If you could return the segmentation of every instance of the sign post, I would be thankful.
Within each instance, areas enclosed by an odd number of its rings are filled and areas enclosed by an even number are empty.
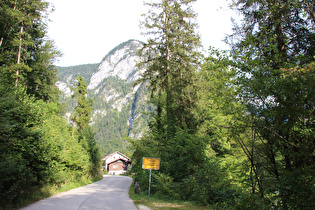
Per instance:
[[[150,198],[150,192],[151,178],[151,173],[152,169],[150,169],[149,182],[149,186],[148,195]]]
[[[150,196],[150,192],[151,178],[151,173],[152,169],[155,170],[159,170],[160,166],[160,159],[158,158],[151,158],[143,157],[142,168],[145,169],[150,169],[149,181],[149,185],[148,196]]]

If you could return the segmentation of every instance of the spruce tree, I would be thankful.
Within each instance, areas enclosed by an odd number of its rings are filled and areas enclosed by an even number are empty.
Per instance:
[[[200,61],[201,55],[198,51],[200,47],[200,38],[195,32],[197,25],[194,21],[196,15],[192,9],[192,4],[197,0],[163,0],[144,4],[150,7],[142,23],[144,34],[148,37],[148,41],[140,52],[144,59],[140,65],[146,65],[147,70],[144,73],[141,81],[148,81],[151,94],[151,101],[156,107],[156,112],[153,116],[154,120],[150,123],[150,128],[152,132],[152,136],[159,145],[157,149],[163,158],[164,163],[169,163],[164,166],[164,172],[168,174],[178,181],[192,173],[191,164],[185,160],[188,156],[180,158],[176,156],[180,155],[184,155],[187,148],[183,145],[190,145],[193,138],[187,136],[196,133],[197,121],[194,115],[194,110],[196,106],[197,95],[195,86],[196,82],[196,72]],[[177,173],[176,168],[178,164],[183,166],[181,172]],[[186,139],[182,137],[187,134]],[[193,162],[194,158],[189,159]]]
[[[201,56],[198,50],[200,46],[200,37],[195,33],[196,23],[193,21],[196,16],[192,9],[192,3],[197,0],[186,1],[178,0],[164,0],[157,3],[144,3],[151,7],[142,24],[145,29],[144,34],[148,36],[148,43],[145,44],[141,52],[146,58],[142,64],[146,64],[148,68],[141,79],[149,81],[149,86],[152,93],[152,97],[165,97],[165,105],[160,104],[166,111],[166,116],[168,135],[171,138],[175,132],[175,127],[192,129],[196,128],[194,118],[191,112],[195,104],[196,96],[194,90],[194,86],[196,79],[195,72]]]
[[[61,53],[55,49],[52,42],[48,40],[46,36],[47,32],[47,22],[48,3],[41,0],[28,1],[24,0],[5,0],[0,2],[1,13],[0,18],[0,74],[4,81],[9,87],[21,85],[26,87],[28,95],[29,94],[35,95],[37,99],[42,99],[46,101],[57,101],[59,93],[57,89],[54,85],[57,80],[56,73],[56,68],[53,64],[53,62]]]
[[[82,76],[78,76],[76,79],[77,82],[71,90],[75,93],[71,96],[75,99],[76,103],[76,104],[73,117],[72,116],[73,124],[73,129],[74,131],[76,126],[79,132],[80,131],[84,129],[87,126],[90,119],[90,113],[92,110],[90,103],[86,98],[87,92],[87,87]]]
[[[71,96],[75,99],[76,103],[74,114],[72,117],[73,122],[73,126],[72,135],[77,134],[78,141],[82,146],[87,153],[89,157],[89,171],[91,176],[94,177],[98,176],[100,174],[101,160],[99,149],[96,143],[95,137],[95,133],[92,127],[89,126],[90,116],[92,109],[91,101],[87,100],[87,87],[85,82],[82,76],[78,76],[76,79],[77,82],[71,90],[75,93]]]

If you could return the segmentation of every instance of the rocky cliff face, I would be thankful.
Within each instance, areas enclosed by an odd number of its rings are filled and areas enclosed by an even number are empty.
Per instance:
[[[134,40],[130,40],[119,45],[111,51],[104,57],[99,66],[97,72],[93,73],[88,86],[88,89],[97,91],[100,89],[96,89],[101,83],[105,79],[112,76],[125,81],[130,82],[134,81],[139,78],[140,74],[145,70],[143,69],[137,69],[136,64],[140,61],[140,57],[136,54],[138,49],[142,46],[141,42]]]
[[[116,47],[107,54],[96,68],[95,64],[64,68],[59,68],[59,72],[61,79],[56,84],[63,93],[62,100],[66,102],[69,106],[68,110],[70,114],[74,104],[70,99],[71,92],[70,87],[78,74],[83,76],[88,85],[89,97],[93,99],[93,112],[91,120],[91,124],[96,128],[96,136],[99,143],[126,137],[139,138],[146,128],[148,117],[142,113],[152,109],[146,104],[147,94],[145,84],[140,84],[134,87],[133,84],[141,75],[146,69],[140,69],[135,65],[142,59],[135,53],[142,47],[142,42],[135,40],[131,40],[122,43]],[[87,74],[86,69],[90,69]]]

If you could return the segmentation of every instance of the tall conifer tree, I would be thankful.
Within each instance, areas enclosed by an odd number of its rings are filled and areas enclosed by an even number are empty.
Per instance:
[[[192,9],[192,3],[197,0],[165,0],[152,3],[144,3],[151,8],[142,23],[142,27],[145,29],[144,34],[148,36],[148,43],[144,45],[141,54],[146,56],[146,60],[142,64],[148,65],[147,71],[144,74],[142,80],[148,80],[150,84],[150,88],[152,92],[152,97],[165,97],[165,102],[160,101],[158,106],[162,106],[166,113],[167,135],[171,138],[175,132],[175,127],[192,129],[196,128],[192,113],[196,97],[194,90],[195,74],[197,66],[200,60],[200,53],[197,51],[200,46],[200,37],[195,33],[196,23],[193,21],[196,16]]]
[[[76,79],[77,82],[72,90],[74,93],[72,97],[76,100],[76,105],[73,118],[74,126],[73,124],[74,129],[76,126],[79,131],[84,129],[87,126],[90,119],[90,113],[92,110],[92,108],[89,102],[86,98],[87,92],[87,87],[82,76],[78,76]]]
[[[196,106],[196,101],[197,97],[195,85],[196,79],[196,72],[202,55],[198,51],[201,45],[199,36],[195,31],[197,25],[194,21],[196,15],[192,9],[192,4],[197,0],[161,0],[144,4],[150,7],[149,11],[144,17],[142,24],[144,30],[143,34],[148,37],[148,41],[140,52],[144,59],[140,65],[146,65],[147,69],[140,81],[148,81],[151,92],[151,102],[156,105],[156,112],[154,115],[154,120],[150,125],[151,130],[158,147],[159,154],[165,163],[163,172],[173,177],[175,181],[179,181],[193,172],[191,162],[195,160],[193,155],[201,151],[196,151],[181,158],[181,163],[176,161],[179,155],[186,153],[186,146],[191,144],[191,136],[184,139],[184,135],[194,134],[196,132],[197,122],[193,111]],[[177,164],[182,164],[181,171],[177,173],[176,168]]]
[[[52,42],[47,40],[46,34],[47,32],[47,21],[46,17],[48,9],[48,3],[42,0],[35,0],[31,1],[23,0],[5,0],[0,2],[1,13],[0,18],[0,75],[8,86],[13,86],[22,85],[26,87],[28,93],[36,96],[36,98],[45,100],[46,101],[58,101],[58,90],[54,85],[57,80],[56,73],[56,69],[53,63],[54,59],[62,53],[55,49]]]

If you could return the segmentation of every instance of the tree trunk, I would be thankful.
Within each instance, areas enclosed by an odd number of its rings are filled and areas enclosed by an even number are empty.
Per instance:
[[[166,95],[167,93],[166,103],[167,123],[167,136],[168,138],[172,138],[174,134],[173,128],[174,126],[172,113],[171,106],[171,102],[170,83],[170,76],[169,78],[170,72],[170,45],[169,35],[170,37],[169,27],[169,23],[168,4],[165,9],[165,27],[166,47],[166,75],[165,79],[166,87]],[[168,0],[166,0],[166,3],[168,3]]]
[[[24,27],[23,26],[23,21],[20,29],[20,40],[18,54],[17,59],[17,63],[19,66],[20,62],[22,47],[22,35]],[[17,87],[18,83],[19,68],[17,68],[16,73],[15,87]]]
[[[0,42],[0,48],[1,48],[3,41],[3,37],[1,37]]]

